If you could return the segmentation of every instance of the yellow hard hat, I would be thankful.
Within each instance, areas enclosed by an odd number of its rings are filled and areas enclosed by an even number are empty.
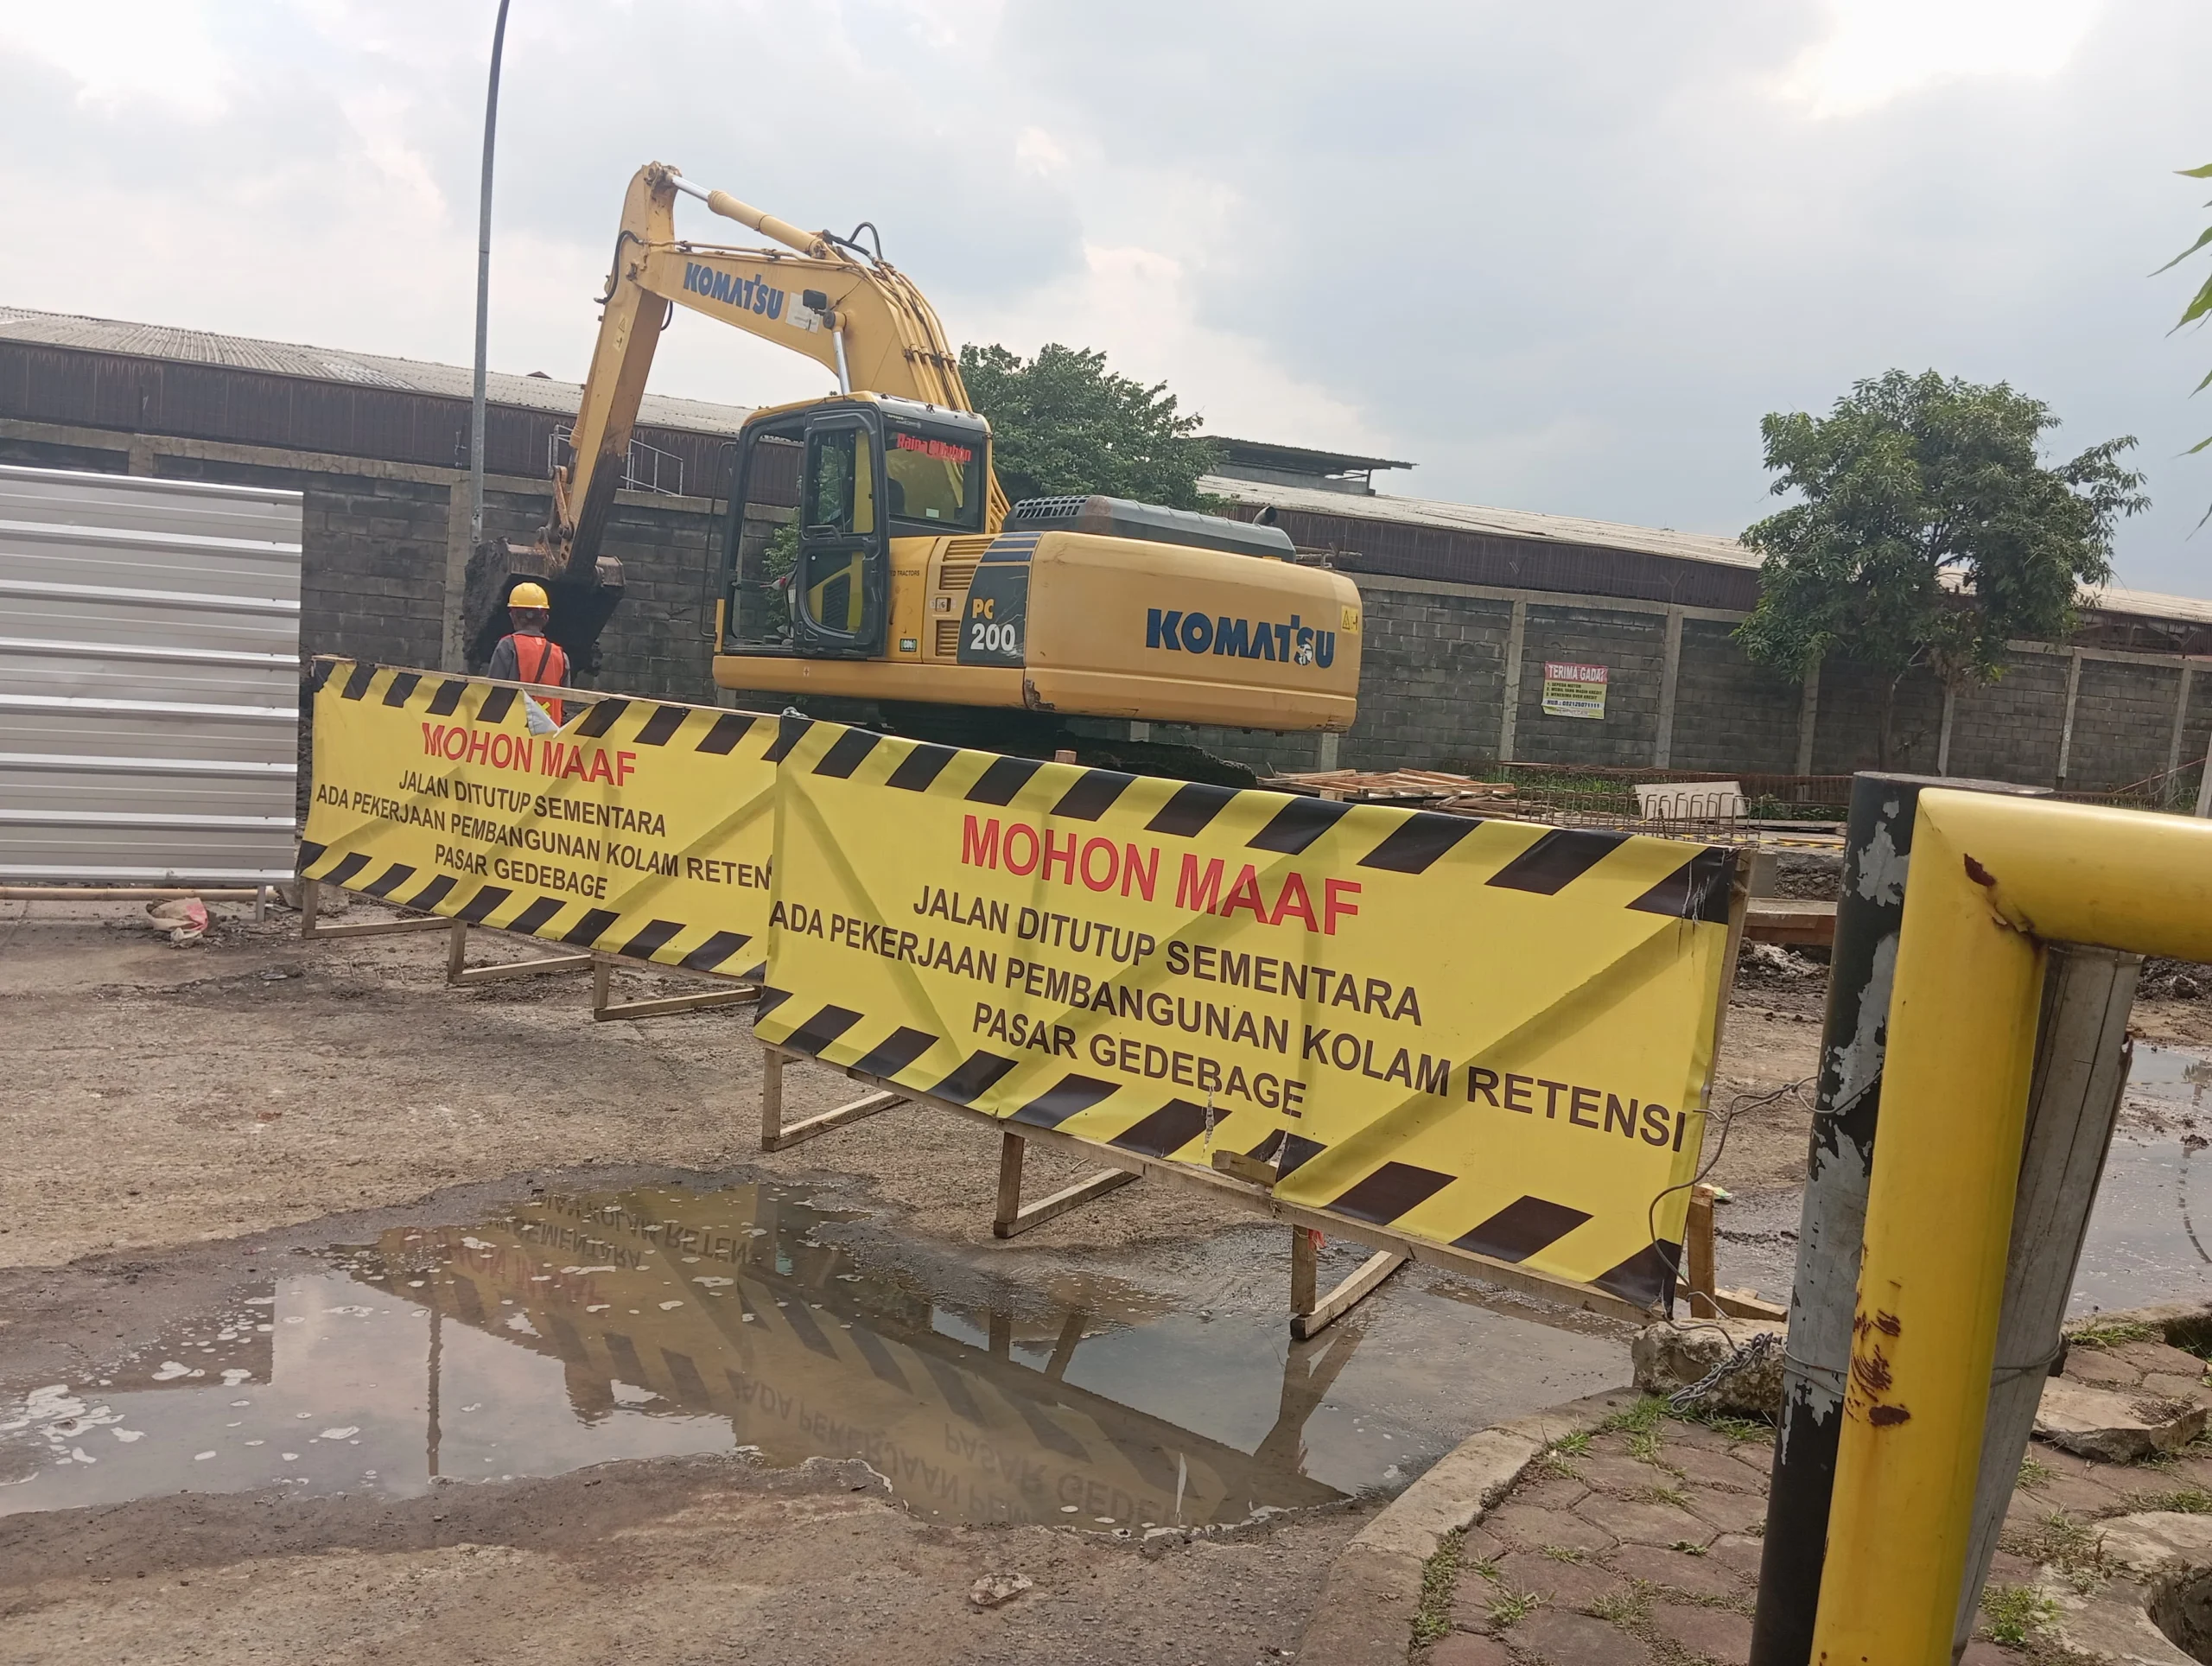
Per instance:
[[[550,599],[544,588],[535,582],[524,582],[516,585],[508,595],[507,605],[510,609],[530,608],[550,610]]]

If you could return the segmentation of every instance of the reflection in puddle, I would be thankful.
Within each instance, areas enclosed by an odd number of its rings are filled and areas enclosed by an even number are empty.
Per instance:
[[[399,1231],[337,1254],[335,1266],[283,1279],[148,1351],[144,1367],[0,1408],[0,1513],[68,1507],[183,1490],[418,1494],[434,1481],[553,1474],[611,1459],[748,1449],[779,1468],[818,1457],[864,1459],[917,1513],[961,1521],[1056,1521],[1098,1529],[1205,1524],[1400,1485],[1471,1428],[1620,1380],[1618,1344],[1503,1317],[1402,1281],[1389,1309],[1356,1315],[1312,1343],[1289,1345],[1273,1300],[1188,1312],[1115,1280],[1070,1277],[1039,1294],[965,1306],[864,1267],[817,1229],[841,1218],[778,1186],[744,1185],[708,1193],[670,1187],[539,1199],[476,1228]],[[1244,1281],[1278,1292],[1279,1267]]]
[[[2212,1085],[2212,1061],[2198,1052],[2138,1042],[2134,1047],[2121,1118],[2101,1179],[2069,1310],[2076,1313],[2212,1295],[2212,1256],[2206,1250],[2212,1235],[2212,1162],[2206,1161],[2206,1090]]]

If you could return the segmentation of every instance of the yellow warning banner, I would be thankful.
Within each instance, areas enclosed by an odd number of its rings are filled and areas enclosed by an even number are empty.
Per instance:
[[[755,1027],[763,1040],[990,1115],[1163,1159],[1205,1166],[1226,1150],[1265,1164],[1278,1198],[1654,1307],[1671,1298],[1688,1181],[1699,1154],[1730,939],[1736,862],[1732,850],[1599,830],[1562,829],[1184,783],[937,747],[794,717],[783,720],[767,982]]]
[[[758,976],[769,899],[777,719],[715,708],[616,697],[564,703],[566,722],[556,728],[514,686],[342,660],[331,663],[315,696],[311,798],[299,873],[397,904],[607,953],[728,976]]]

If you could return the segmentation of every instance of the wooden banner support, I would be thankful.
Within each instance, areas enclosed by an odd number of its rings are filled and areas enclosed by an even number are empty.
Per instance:
[[[1693,1318],[1728,1317],[1781,1321],[1789,1316],[1786,1307],[1763,1300],[1750,1290],[1719,1288],[1717,1282],[1715,1207],[1718,1189],[1708,1183],[1693,1186],[1685,1219],[1685,1245],[1688,1266],[1682,1294]]]
[[[908,1096],[887,1088],[880,1089],[847,1103],[786,1126],[783,1122],[783,1069],[787,1063],[803,1057],[766,1046],[763,1063],[760,1149],[766,1154],[786,1149],[906,1102]]]
[[[471,968],[465,963],[470,922],[459,919],[451,919],[445,979],[449,986],[461,987],[524,976],[590,970],[594,966],[594,957],[588,952],[546,956]]]
[[[612,999],[612,976],[619,963],[612,957],[601,955],[593,957],[593,1019],[596,1021],[637,1019],[753,1002],[760,999],[760,987],[756,983],[676,995],[617,1002]]]
[[[993,1235],[999,1239],[1008,1239],[1140,1179],[1139,1174],[1118,1168],[1109,1168],[1073,1183],[1025,1207],[1020,1201],[1027,1141],[1020,1135],[1003,1130]]]
[[[395,919],[378,920],[338,925],[321,925],[318,920],[319,881],[303,880],[299,882],[302,939],[313,940],[378,935],[446,928],[450,923],[443,917],[434,914],[412,915]]]
[[[1388,1250],[1376,1251],[1357,1269],[1325,1296],[1317,1296],[1319,1253],[1325,1235],[1316,1228],[1291,1227],[1291,1332],[1294,1339],[1303,1341],[1317,1336],[1410,1260],[1405,1253]]]

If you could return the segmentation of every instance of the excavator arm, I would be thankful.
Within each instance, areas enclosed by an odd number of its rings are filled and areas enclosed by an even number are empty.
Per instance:
[[[814,359],[836,377],[841,391],[864,389],[966,411],[972,410],[952,351],[931,306],[911,281],[880,257],[826,232],[806,232],[720,191],[697,188],[673,169],[654,162],[639,169],[628,186],[602,308],[601,327],[571,437],[572,461],[555,470],[553,512],[531,547],[486,544],[473,556],[467,600],[468,657],[474,664],[487,658],[500,626],[506,590],[524,576],[556,585],[552,633],[589,666],[596,660],[593,645],[620,593],[620,567],[599,556],[606,521],[626,472],[629,448],[658,340],[676,304]],[[782,246],[747,249],[680,241],[674,232],[674,203],[681,193]],[[1009,505],[994,474],[988,485],[985,525],[995,531]]]
[[[671,305],[681,306],[815,359],[836,377],[842,392],[861,388],[967,411],[971,410],[954,354],[931,307],[904,274],[825,232],[807,232],[721,192],[694,187],[672,169],[653,162],[634,175],[627,194],[598,339],[573,435],[574,462],[556,474],[555,512],[543,542],[570,576],[582,579],[594,559],[613,493],[624,476],[630,442],[655,349]],[[747,250],[678,241],[674,233],[672,207],[679,192],[698,197],[711,211],[768,237],[784,247]],[[1002,519],[1007,505],[994,480],[988,519],[994,531]]]

